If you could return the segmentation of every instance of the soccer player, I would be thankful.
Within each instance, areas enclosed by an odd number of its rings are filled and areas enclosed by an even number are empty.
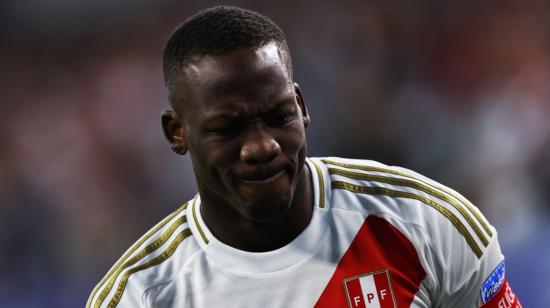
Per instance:
[[[451,189],[409,170],[372,161],[335,158],[306,158],[305,129],[311,121],[300,89],[293,79],[291,58],[283,32],[269,19],[255,12],[233,7],[216,7],[198,13],[179,26],[167,42],[164,53],[164,73],[172,110],[162,113],[162,127],[172,150],[181,155],[190,154],[199,191],[196,196],[158,224],[129,249],[94,289],[88,301],[88,307],[417,307],[522,307],[505,278],[504,258],[499,247],[496,231],[470,202]]]

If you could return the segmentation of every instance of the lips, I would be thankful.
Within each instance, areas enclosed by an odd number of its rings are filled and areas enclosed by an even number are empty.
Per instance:
[[[280,171],[274,174],[256,174],[249,177],[243,178],[241,181],[247,184],[265,184],[274,181],[284,174],[285,170],[280,170]]]
[[[255,204],[264,204],[275,202],[274,200],[279,200],[288,193],[291,183],[291,178],[286,165],[268,168],[255,166],[249,169],[243,170],[240,172],[235,172],[233,175],[234,182],[241,196]]]
[[[264,168],[251,171],[242,173],[237,175],[238,180],[244,183],[251,183],[249,184],[258,183],[262,183],[269,182],[278,178],[285,173],[285,168],[274,168],[266,169],[268,168]]]

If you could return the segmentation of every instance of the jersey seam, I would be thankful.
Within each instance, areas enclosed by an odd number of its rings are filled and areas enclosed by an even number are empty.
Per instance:
[[[431,237],[424,236],[428,234],[426,230],[422,225],[415,223],[406,221],[390,213],[382,212],[384,216],[388,216],[404,224],[408,224],[417,228],[421,231],[422,238],[424,243],[426,244],[430,254],[433,256],[435,251],[432,244]],[[435,289],[439,287],[438,286],[437,279],[431,275],[432,270],[428,271],[430,272],[426,272],[426,276],[430,278],[431,282],[431,287]],[[415,245],[413,244],[418,256],[419,252]],[[427,264],[423,264],[426,268],[423,270],[429,269],[429,265],[428,267]],[[435,258],[431,257],[432,261]],[[424,262],[420,261],[421,265]]]
[[[175,274],[172,278],[166,281],[161,282],[147,288],[142,291],[142,297],[146,299],[146,293],[153,290],[154,289],[163,285],[165,287],[174,282],[179,276],[180,272],[186,268],[190,262],[192,262],[196,256],[197,255],[204,252],[200,247],[199,247],[197,251],[191,254],[191,255],[188,259],[183,265]],[[152,305],[152,298],[150,295],[150,301],[146,304]],[[155,297],[158,296],[158,291]]]
[[[427,234],[426,229],[421,225],[417,223],[404,220],[399,217],[388,212],[382,211],[375,212],[371,213],[360,211],[356,211],[331,207],[335,210],[344,212],[355,213],[359,213],[365,215],[365,219],[368,215],[372,215],[384,218],[389,217],[398,221],[404,224],[416,227],[422,231],[421,234]],[[427,236],[422,236],[423,241],[427,246],[431,255],[434,255],[434,251],[433,246],[431,242],[431,238],[425,237]],[[426,276],[430,278],[431,284],[433,288],[438,288],[437,279],[431,275],[428,275],[428,272],[426,272]],[[421,262],[423,266],[425,271],[429,267]],[[413,245],[418,256],[419,252],[415,245]],[[410,242],[410,238],[404,234]],[[429,272],[432,273],[431,269]],[[401,232],[402,234],[401,230],[397,229]]]

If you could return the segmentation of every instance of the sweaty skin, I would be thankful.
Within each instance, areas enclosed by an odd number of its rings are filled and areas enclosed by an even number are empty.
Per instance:
[[[195,59],[186,66],[181,81],[175,87],[176,95],[171,95],[175,111],[165,112],[162,117],[164,131],[172,147],[184,148],[190,152],[201,199],[201,213],[207,225],[219,240],[236,248],[249,251],[269,251],[286,245],[306,228],[312,216],[312,186],[309,171],[304,165],[306,149],[305,128],[309,123],[309,117],[298,85],[293,82],[284,60],[284,54],[274,42],[255,48],[244,48],[219,56],[203,56]]]

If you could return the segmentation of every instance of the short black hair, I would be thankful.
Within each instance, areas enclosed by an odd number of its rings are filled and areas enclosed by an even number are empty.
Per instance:
[[[258,47],[274,41],[284,54],[282,59],[288,69],[290,79],[292,76],[292,67],[290,54],[284,33],[271,19],[257,12],[241,8],[229,6],[217,6],[199,12],[189,18],[175,29],[165,46],[163,56],[163,67],[165,83],[169,90],[178,77],[185,64],[196,56],[213,55],[222,55],[241,48],[249,48]]]

